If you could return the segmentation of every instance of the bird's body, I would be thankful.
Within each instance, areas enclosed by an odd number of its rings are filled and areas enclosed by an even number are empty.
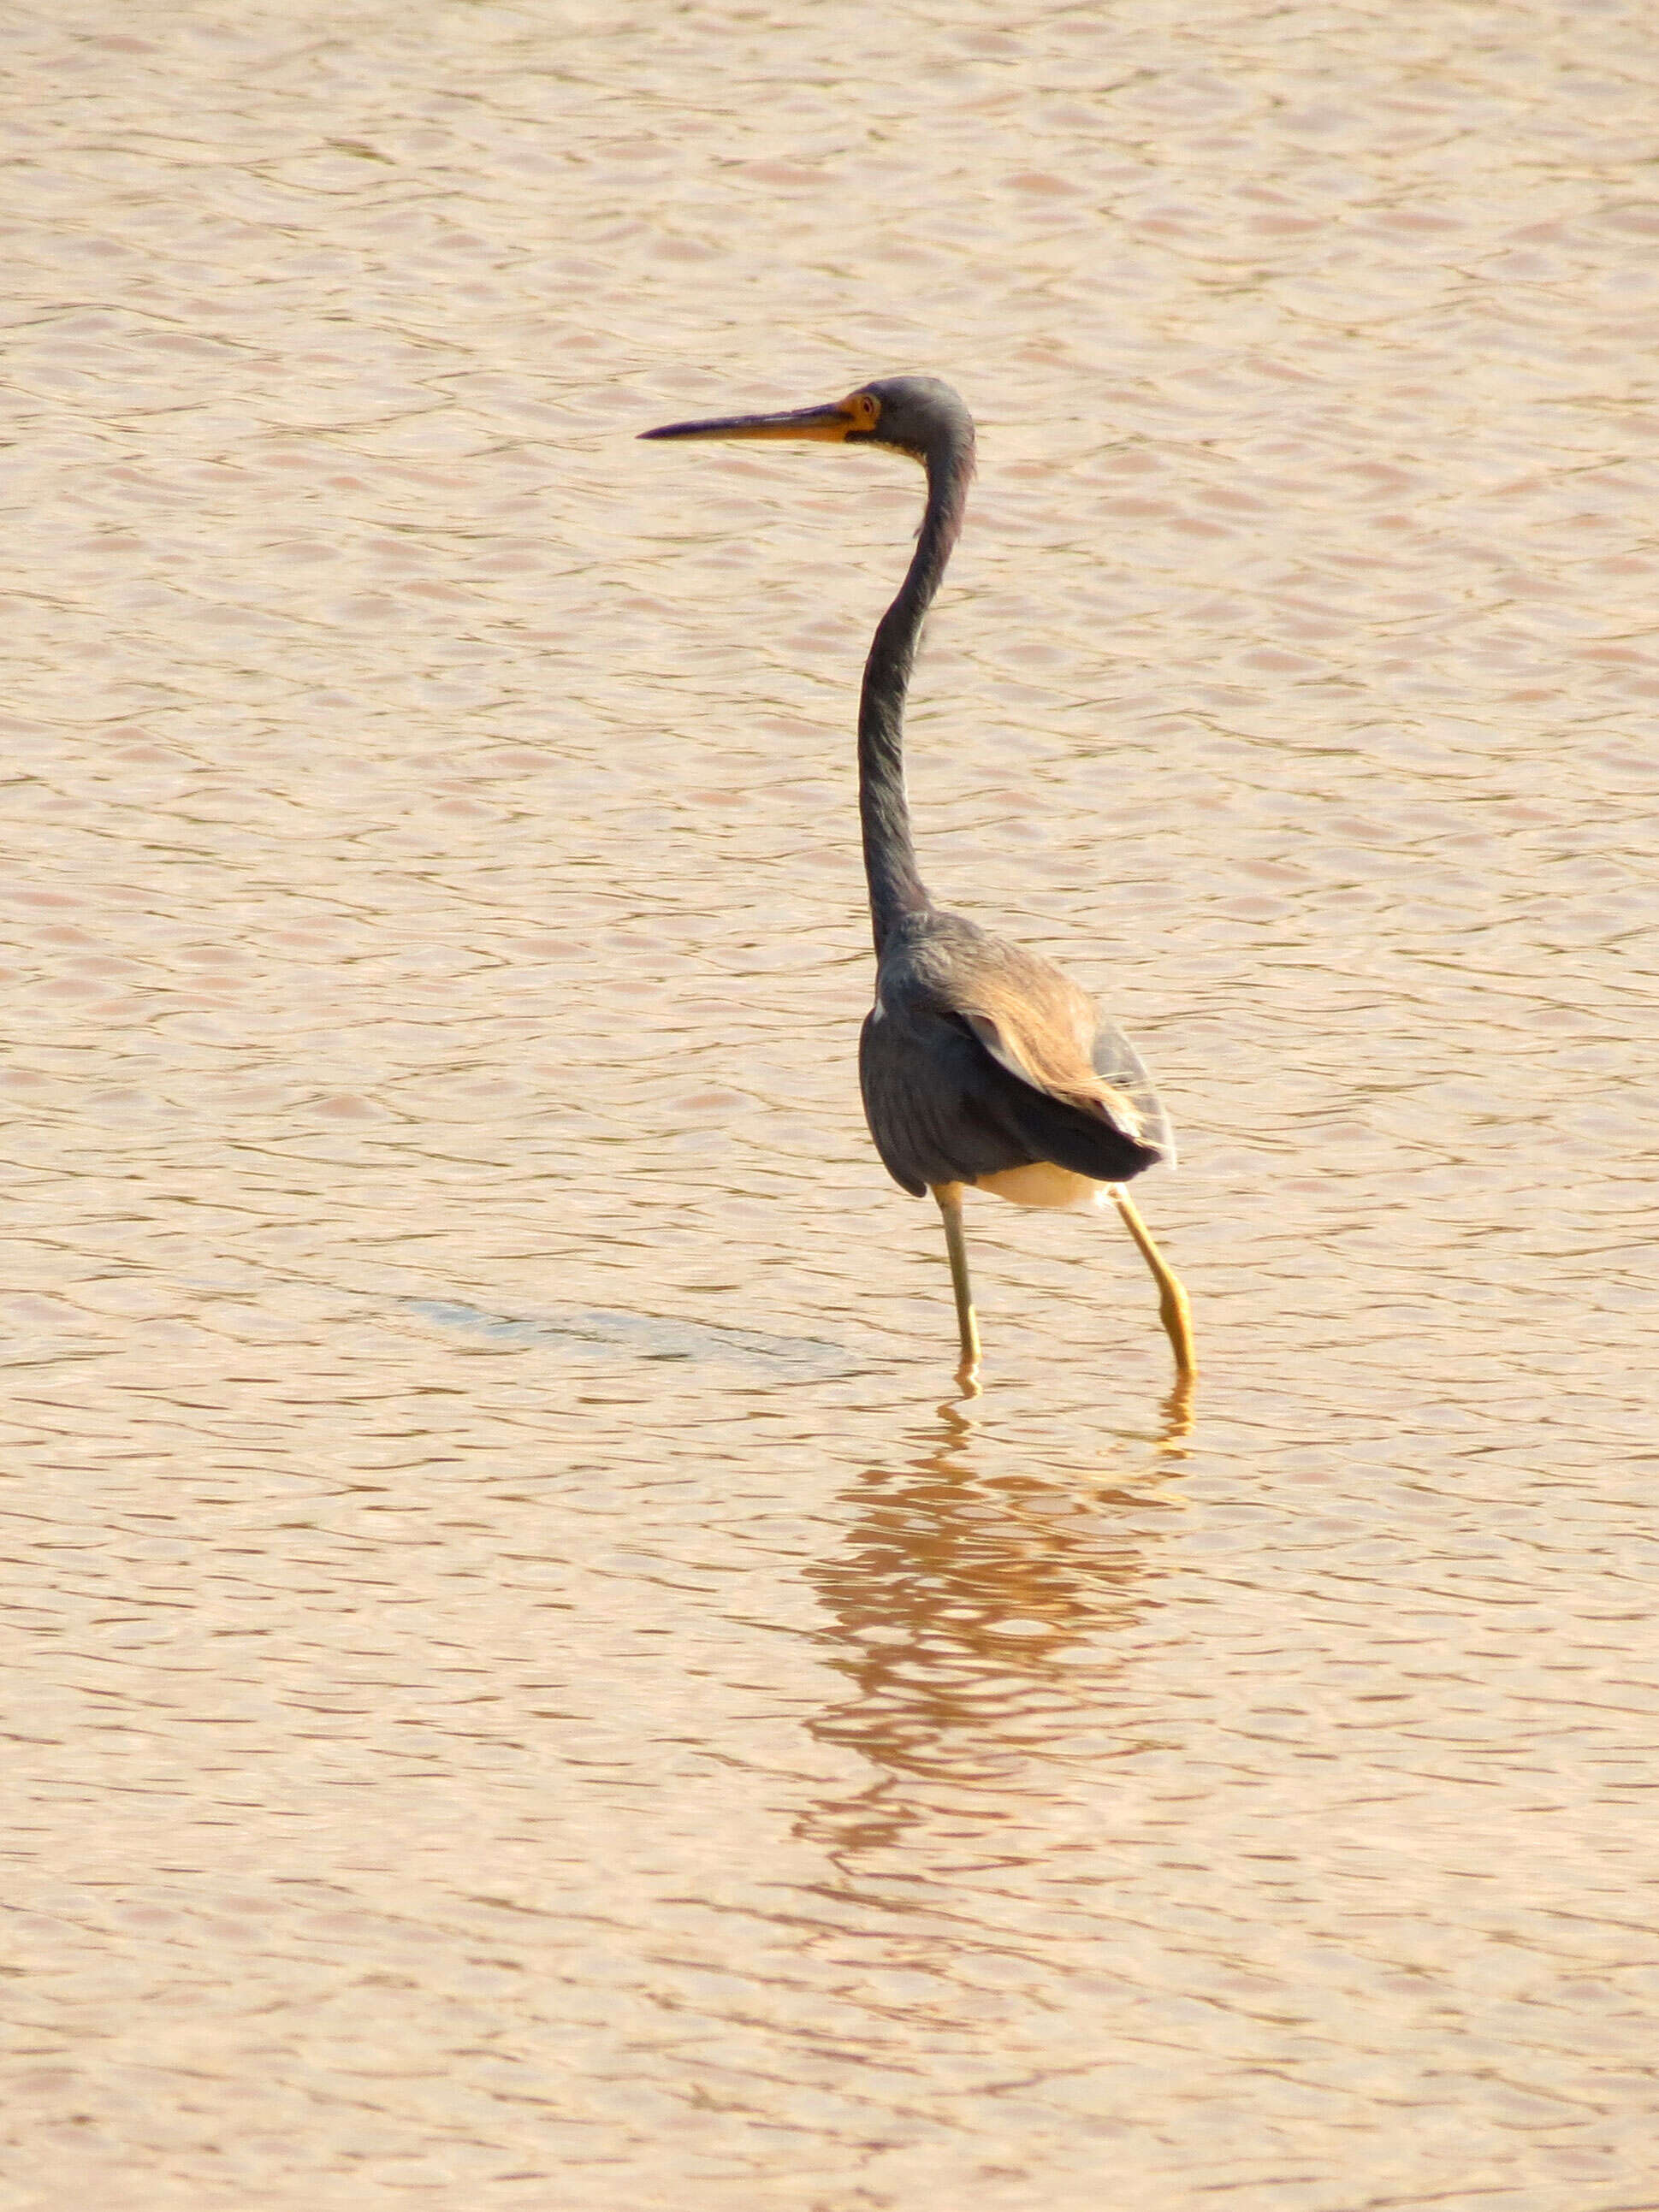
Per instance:
[[[1167,1121],[1139,1055],[1084,991],[1054,964],[935,906],[917,873],[903,771],[902,714],[921,628],[958,534],[975,450],[973,423],[957,394],[934,379],[904,377],[878,381],[825,408],[665,426],[647,437],[786,437],[888,445],[919,459],[927,470],[928,497],[915,553],[900,591],[877,628],[865,670],[859,719],[860,807],[877,960],[875,1000],[861,1033],[859,1067],[866,1117],[877,1150],[896,1182],[915,1196],[931,1188],[943,1212],[958,1315],[964,1381],[976,1378],[980,1352],[962,1231],[961,1192],[972,1186],[1025,1206],[1069,1208],[1113,1197],[1159,1283],[1162,1312],[1184,1382],[1195,1371],[1187,1301],[1122,1187],[1133,1176],[1175,1156]]]
[[[914,1194],[952,1182],[991,1188],[1025,1204],[1079,1206],[1170,1155],[1167,1124],[1140,1062],[1118,1030],[1102,1020],[1090,996],[1052,963],[1002,940],[962,917],[928,907],[890,932],[878,963],[875,1002],[860,1034],[860,1075],[867,1119],[878,1152],[895,1180]],[[1042,1165],[1063,1171],[1070,1183],[1030,1172]]]

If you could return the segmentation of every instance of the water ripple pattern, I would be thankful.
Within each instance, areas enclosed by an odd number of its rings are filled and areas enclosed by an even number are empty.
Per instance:
[[[26,0],[0,21],[5,246],[4,1146],[3,2203],[10,2209],[772,2212],[1631,2212],[1659,2203],[1654,1190],[1659,29],[1635,0],[893,8],[212,0],[177,9]],[[981,419],[981,479],[917,676],[910,779],[925,874],[941,899],[1064,959],[1144,1045],[1182,1135],[1182,1169],[1137,1187],[1194,1299],[1204,1367],[1192,1426],[1165,1407],[1167,1352],[1138,1258],[1111,1220],[972,1212],[988,1395],[948,1398],[955,1326],[935,1221],[887,1184],[861,1127],[853,1055],[870,981],[850,740],[859,665],[920,511],[912,473],[867,453],[636,445],[653,422],[826,398],[901,368],[948,376]]]

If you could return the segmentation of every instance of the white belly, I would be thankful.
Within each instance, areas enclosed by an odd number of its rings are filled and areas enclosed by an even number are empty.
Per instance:
[[[1091,1206],[1098,1203],[1109,1186],[1054,1164],[1038,1162],[980,1177],[975,1186],[1026,1207],[1069,1209]]]

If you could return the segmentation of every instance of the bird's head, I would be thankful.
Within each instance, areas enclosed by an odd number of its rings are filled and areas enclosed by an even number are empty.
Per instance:
[[[746,415],[668,424],[640,434],[647,439],[791,439],[890,447],[927,463],[973,453],[974,427],[966,406],[951,386],[934,378],[907,375],[878,380],[859,387],[845,398],[824,404],[777,413]]]

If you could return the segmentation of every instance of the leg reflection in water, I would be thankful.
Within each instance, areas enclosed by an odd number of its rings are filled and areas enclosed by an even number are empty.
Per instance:
[[[1015,1455],[1003,1437],[984,1435],[957,1402],[945,1404],[893,1463],[869,1468],[843,1494],[848,1533],[837,1553],[807,1571],[829,1622],[820,1633],[823,1655],[850,1689],[810,1726],[821,1741],[859,1755],[845,1793],[814,1808],[806,1825],[843,1866],[933,1850],[928,1839],[982,1832],[988,1848],[1004,1852],[1042,1799],[1098,1777],[1103,1762],[1145,1747],[1157,1717],[1139,1711],[1134,1695],[1135,1629],[1149,1608],[1147,1575],[1179,1504],[1176,1440],[1190,1425],[1189,1406],[1170,1403],[1160,1437],[1123,1447],[1117,1465],[1095,1463],[1086,1481],[1058,1461]]]

